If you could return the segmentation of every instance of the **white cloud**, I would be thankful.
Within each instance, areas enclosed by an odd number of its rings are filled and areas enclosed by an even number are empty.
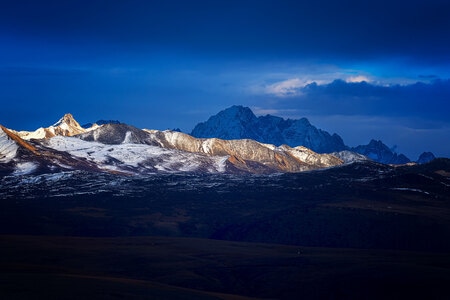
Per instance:
[[[353,76],[346,79],[346,82],[351,83],[357,83],[365,81],[365,82],[369,82],[371,81],[367,76],[361,75],[357,75],[359,76]]]
[[[301,93],[301,89],[307,85],[315,82],[319,84],[323,84],[323,82],[319,81],[320,82],[307,79],[292,78],[269,85],[265,87],[265,93],[274,95],[280,97],[297,96]]]

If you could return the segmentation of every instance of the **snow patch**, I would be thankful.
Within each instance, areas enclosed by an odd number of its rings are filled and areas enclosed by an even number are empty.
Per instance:
[[[213,165],[218,167],[214,172],[223,172],[225,169],[225,162],[228,157],[212,157],[199,154],[170,149],[165,149],[160,147],[143,144],[131,144],[125,143],[117,145],[109,145],[96,142],[85,141],[75,137],[56,136],[46,141],[47,146],[56,150],[65,151],[74,156],[86,159],[95,163],[102,169],[113,171],[130,172],[150,172],[156,170],[168,172],[173,172],[177,171],[188,172],[199,170],[204,166],[208,166]]]
[[[133,138],[132,133],[131,131],[127,131],[124,139],[122,143],[123,144],[128,144],[133,143]]]
[[[13,175],[26,175],[32,173],[36,170],[37,166],[37,165],[31,162],[24,162],[22,163],[18,163],[14,172],[13,171]]]

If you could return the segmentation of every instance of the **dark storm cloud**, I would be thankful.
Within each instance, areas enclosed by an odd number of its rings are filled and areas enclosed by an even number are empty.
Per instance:
[[[313,83],[297,90],[299,96],[283,99],[282,103],[283,108],[289,108],[308,109],[314,114],[331,115],[335,114],[344,115],[357,115],[376,116],[395,117],[415,119],[426,119],[438,122],[449,123],[448,112],[448,107],[450,99],[450,80],[436,80],[428,84],[419,82],[414,84],[385,86],[362,82],[353,83],[340,80],[336,80],[328,84],[320,85]]]
[[[188,51],[218,55],[265,57],[301,55],[316,58],[326,55],[335,59],[356,59],[395,55],[405,57],[416,61],[449,62],[450,44],[448,37],[450,33],[450,2],[441,0],[419,1],[336,1],[332,0],[312,1],[131,1],[19,1],[3,4],[0,14],[0,30],[5,34],[20,34],[48,39],[57,39],[65,43],[85,42],[105,48],[114,43],[125,50],[146,51],[155,47],[180,47],[181,51]]]

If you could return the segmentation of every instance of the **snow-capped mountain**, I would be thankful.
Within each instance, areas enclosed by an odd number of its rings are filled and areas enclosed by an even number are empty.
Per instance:
[[[95,124],[87,129],[81,127],[71,114],[67,114],[52,126],[38,129],[34,132],[16,131],[1,127],[0,134],[0,170],[2,174],[23,174],[33,172],[57,172],[67,170],[84,170],[100,172],[115,172],[131,174],[143,174],[159,172],[260,173],[298,172],[338,166],[343,164],[371,159],[386,164],[403,164],[410,161],[405,156],[396,154],[380,141],[372,140],[368,145],[355,147],[353,151],[343,150],[325,154],[318,153],[304,146],[292,147],[286,144],[279,145],[247,139],[198,138],[178,131],[166,130],[165,131],[141,129],[122,123],[116,122],[99,125]],[[339,148],[344,144],[338,135],[331,136],[327,133],[312,126],[307,119],[289,120],[271,116],[257,117],[246,107],[234,106],[214,116],[207,122],[196,127],[213,129],[221,136],[244,135],[281,141],[301,139],[316,147],[323,147],[334,140],[339,142],[333,144]],[[431,158],[429,154],[424,154],[422,159]]]
[[[402,154],[398,154],[394,152],[380,140],[372,140],[366,145],[360,145],[351,149],[353,151],[361,154],[377,162],[388,164],[404,164],[410,162],[410,161],[406,156]]]
[[[213,139],[199,139],[177,131],[142,130],[126,124],[113,124],[95,125],[88,129],[83,129],[69,113],[53,125],[43,130],[47,133],[42,139],[31,138],[32,134],[24,135],[30,140],[27,141],[14,132],[4,128],[0,135],[0,156],[3,174],[22,174],[36,172],[57,172],[67,170],[86,170],[100,172],[116,172],[130,174],[142,174],[162,172],[250,173],[297,172],[341,165],[343,161],[331,155],[316,153],[304,147],[292,148],[286,145],[277,147],[271,144],[265,144],[249,139],[231,140]]]
[[[0,125],[0,174],[5,175],[11,174],[16,175],[22,175],[32,173],[50,173],[76,169],[92,171],[98,171],[97,166],[81,158],[73,156],[65,152],[58,151],[44,146],[36,140],[28,141],[24,140],[14,132]]]
[[[14,131],[17,135],[23,139],[27,140],[36,139],[42,139],[60,135],[65,136],[71,136],[90,131],[98,127],[99,126],[95,124],[91,127],[87,129],[81,127],[79,123],[75,120],[71,113],[66,114],[59,120],[54,124],[46,128],[42,127],[32,132],[28,131]]]
[[[296,172],[338,165],[342,164],[341,160],[331,155],[319,154],[303,147],[292,148],[286,145],[279,147],[269,144],[263,144],[250,139],[224,140],[215,138],[209,139],[199,139],[177,131],[142,130],[126,124],[106,124],[90,132],[78,135],[77,137],[86,141],[93,141],[111,145],[130,144],[141,144],[143,148],[156,146],[163,149],[175,151],[181,151],[187,154],[194,154],[196,158],[203,157],[214,157],[226,163],[225,171],[234,172],[266,173],[281,172]]]
[[[324,130],[318,129],[314,126],[305,118],[295,120],[287,119],[269,115],[256,117],[248,107],[238,106],[232,106],[211,117],[205,122],[197,124],[191,133],[192,136],[200,138],[242,139],[252,139],[262,143],[278,145],[286,144],[292,147],[303,146],[319,153],[328,153],[347,149],[339,135],[335,134],[331,135]]]
[[[145,144],[127,142],[114,145],[91,141],[86,141],[76,137],[70,137],[58,136],[43,141],[44,145],[50,148],[60,151],[68,153],[74,157],[81,158],[98,166],[98,168],[106,172],[115,172],[127,174],[144,174],[160,172],[193,172],[216,173],[225,171],[225,162],[228,157],[213,157],[158,147]]]

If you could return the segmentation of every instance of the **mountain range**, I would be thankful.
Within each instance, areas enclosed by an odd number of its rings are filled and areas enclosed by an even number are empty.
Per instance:
[[[344,144],[343,139],[336,133],[331,134],[314,126],[305,118],[295,120],[282,118],[270,115],[256,117],[250,108],[241,106],[232,106],[209,118],[207,121],[197,124],[192,131],[190,135],[200,138],[209,138],[216,137],[224,139],[253,139],[259,142],[280,145],[285,144],[293,147],[301,145],[319,153],[327,153],[338,152],[346,150],[361,154],[375,161],[386,164],[404,164],[412,161],[403,154],[397,154],[381,141],[372,139],[367,145],[360,145],[356,147],[350,147]],[[421,163],[431,160],[435,156],[433,154],[426,156],[422,156]]]
[[[0,174],[20,174],[43,173],[76,170],[130,174],[145,174],[163,172],[250,173],[263,174],[283,172],[299,172],[338,166],[356,161],[372,160],[386,164],[400,163],[405,164],[410,160],[401,154],[396,154],[380,141],[372,140],[368,145],[349,148],[336,133],[332,135],[311,125],[307,119],[292,120],[271,116],[256,117],[250,109],[242,106],[234,106],[213,116],[206,122],[198,124],[190,135],[178,131],[168,130],[162,131],[137,128],[117,121],[92,123],[88,128],[81,127],[71,114],[66,114],[54,124],[46,128],[42,127],[32,132],[11,130],[0,126]],[[433,153],[424,153],[419,161],[425,162],[434,158]]]
[[[297,172],[335,166],[343,164],[342,160],[330,154],[318,154],[304,147],[291,147],[284,145],[278,147],[248,139],[232,140],[224,140],[215,138],[201,139],[180,132],[168,130],[164,131],[141,129],[122,123],[94,124],[87,129],[80,126],[70,113],[66,115],[50,127],[39,129],[33,132],[16,131],[1,127],[0,142],[0,169],[2,174],[14,174],[43,173],[70,170],[85,170],[103,172],[130,174],[144,174],[162,172],[252,173]]]
[[[179,131],[142,129],[118,122],[95,123],[84,128],[68,113],[53,125],[32,132],[16,131],[0,126],[0,255],[2,296],[9,299],[54,298],[95,299],[99,298],[210,299],[371,299],[428,298],[449,299],[450,233],[450,159],[438,158],[425,164],[390,165],[376,162],[369,158],[390,160],[390,150],[380,141],[370,141],[365,155],[346,149],[330,153],[318,153],[303,146],[277,145],[244,138],[240,139],[199,138]],[[418,161],[424,162],[435,157],[433,153],[424,153]],[[317,136],[332,137],[324,131],[316,130]],[[310,123],[307,132],[315,133]]]
[[[294,147],[301,145],[319,153],[328,153],[345,150],[347,149],[341,137],[335,133],[331,135],[327,132],[315,127],[305,118],[294,120],[269,115],[256,117],[250,108],[241,106],[232,106],[209,118],[206,122],[200,123],[192,130],[191,135],[200,138],[243,139],[252,139],[264,143],[279,145],[285,144]]]

